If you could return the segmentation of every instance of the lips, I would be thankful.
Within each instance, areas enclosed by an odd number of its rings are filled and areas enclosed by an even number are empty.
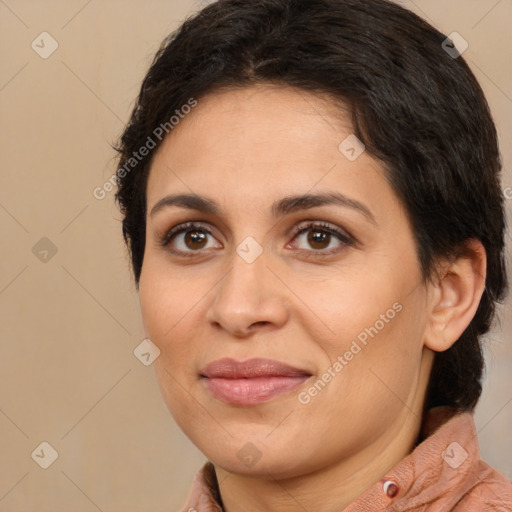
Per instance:
[[[235,379],[246,378],[269,377],[296,377],[311,376],[309,372],[273,360],[261,358],[256,358],[245,361],[239,362],[233,359],[225,358],[209,364],[201,371],[201,376],[209,378],[218,378]]]
[[[291,391],[305,382],[312,374],[304,370],[273,360],[261,358],[256,358],[245,361],[237,361],[228,357],[211,363],[204,368],[200,374],[205,385],[215,397],[227,403],[239,405],[252,405],[269,400],[284,393]]]

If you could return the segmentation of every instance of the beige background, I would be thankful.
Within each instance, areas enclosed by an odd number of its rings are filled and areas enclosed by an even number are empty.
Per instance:
[[[205,459],[174,423],[161,398],[152,368],[143,366],[132,352],[143,338],[136,294],[132,285],[117,212],[113,204],[113,192],[100,202],[91,193],[115,171],[114,153],[109,145],[120,134],[148,65],[161,40],[201,4],[190,0],[150,0],[143,2],[112,0],[0,0],[0,76],[1,138],[0,224],[1,228],[0,301],[0,508],[2,512],[58,511],[91,512],[174,511],[183,503],[194,475]],[[465,56],[486,92],[499,129],[506,173],[502,187],[512,187],[512,64],[512,3],[508,0],[413,0],[401,2],[447,33],[458,31],[470,44]],[[483,458],[512,480],[512,341],[511,300],[502,309],[501,325],[489,337],[493,350],[486,353],[489,369],[484,395],[476,413]],[[45,440],[58,451],[58,459],[47,469],[42,469],[30,455]],[[58,49],[45,60],[30,45],[45,30],[58,42]],[[512,199],[506,203],[509,215]]]

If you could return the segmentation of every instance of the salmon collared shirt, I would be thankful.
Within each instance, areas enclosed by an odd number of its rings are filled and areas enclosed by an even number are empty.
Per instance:
[[[477,435],[473,414],[469,412],[459,412],[447,407],[435,407],[426,414],[419,443],[412,452],[403,459],[380,480],[365,491],[351,504],[340,512],[491,512],[512,512],[512,483],[496,470],[480,459]],[[180,512],[224,512],[214,466],[209,460],[196,474],[186,503]]]

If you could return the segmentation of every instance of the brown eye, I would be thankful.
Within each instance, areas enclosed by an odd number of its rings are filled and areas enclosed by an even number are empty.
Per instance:
[[[180,225],[172,229],[165,235],[161,241],[161,245],[176,253],[182,254],[186,256],[193,256],[195,252],[200,252],[211,247],[207,247],[208,241],[208,237],[214,237],[209,230],[199,225],[192,223]]]
[[[343,249],[344,247],[352,244],[353,240],[351,236],[336,228],[332,227],[328,224],[320,223],[308,223],[310,224],[298,228],[293,240],[296,240],[301,238],[304,233],[308,236],[304,238],[307,246],[298,249],[301,251],[317,252],[322,256],[322,253],[331,254]],[[338,242],[337,246],[329,249],[329,247],[333,241],[336,242],[336,238]],[[315,249],[312,251],[309,248]]]
[[[189,231],[185,232],[185,236],[183,240],[185,245],[189,248],[195,250],[204,248],[207,236],[204,232],[195,230],[193,231]]]
[[[318,249],[323,249],[327,248],[325,245],[326,241],[330,242],[332,234],[316,230],[315,231],[311,230],[308,235],[307,240],[311,247]],[[327,242],[327,247],[329,244]]]

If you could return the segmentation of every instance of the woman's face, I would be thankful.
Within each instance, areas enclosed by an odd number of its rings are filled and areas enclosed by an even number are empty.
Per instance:
[[[187,436],[215,465],[235,473],[288,477],[300,475],[351,458],[362,465],[391,442],[404,425],[417,424],[433,354],[422,345],[427,318],[427,291],[423,284],[411,228],[405,211],[386,179],[381,165],[351,139],[351,124],[326,98],[296,89],[258,86],[208,95],[180,121],[155,154],[147,188],[147,227],[145,251],[139,291],[145,333],[162,352],[154,363],[160,387],[170,412]],[[255,375],[227,373],[234,366],[221,363],[220,374],[204,377],[208,364],[226,358],[239,362],[261,357],[299,369],[287,375],[279,369],[269,378],[269,366],[255,367]],[[165,196],[194,194],[215,205],[216,211],[204,211],[168,202],[151,211]],[[293,196],[338,194],[337,202],[282,201]],[[190,223],[195,225],[166,238],[170,230]]]

